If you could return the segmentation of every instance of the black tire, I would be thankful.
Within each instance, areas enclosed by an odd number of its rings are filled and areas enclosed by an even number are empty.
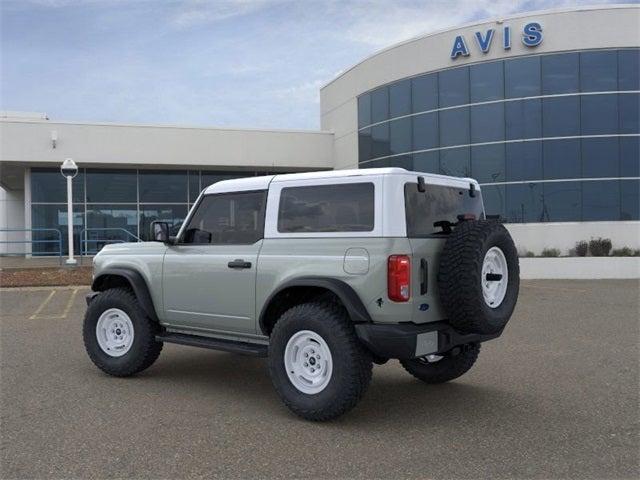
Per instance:
[[[519,289],[519,264],[517,250],[509,233],[503,225],[495,221],[488,220],[464,221],[454,229],[447,239],[440,258],[438,277],[438,284],[440,301],[449,322],[454,328],[464,333],[494,334],[499,332],[505,327],[513,312],[517,301]],[[488,305],[483,296],[482,279],[483,261],[488,250],[497,246],[503,253],[506,260],[508,276],[506,293],[501,303],[495,308]]]
[[[370,355],[358,341],[354,328],[344,308],[334,303],[323,302],[302,304],[287,310],[277,321],[271,335],[269,350],[269,368],[272,381],[277,392],[287,407],[296,414],[308,420],[317,421],[325,421],[338,417],[353,408],[364,394],[371,380],[372,372],[372,360]],[[292,336],[302,330],[309,330],[317,334],[326,342],[332,356],[333,370],[329,382],[322,391],[312,394],[304,393],[294,386],[285,370],[284,355],[287,343]]]
[[[94,298],[88,307],[85,315],[83,327],[83,337],[86,350],[93,363],[103,371],[110,375],[121,377],[131,376],[144,370],[153,364],[158,357],[164,344],[155,340],[155,336],[159,329],[158,324],[147,317],[145,313],[139,305],[135,296],[129,289],[115,288],[103,292]],[[106,353],[99,345],[96,330],[97,323],[102,313],[111,308],[118,308],[128,315],[133,325],[133,341],[128,352],[121,356],[115,357]]]
[[[437,384],[446,382],[459,377],[466,373],[474,364],[480,352],[480,344],[470,344],[462,347],[462,350],[456,355],[449,353],[445,354],[443,358],[435,362],[430,362],[425,358],[419,358],[400,361],[405,370],[418,379],[429,384]]]

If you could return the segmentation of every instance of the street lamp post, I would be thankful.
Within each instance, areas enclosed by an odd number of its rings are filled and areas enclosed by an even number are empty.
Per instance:
[[[70,266],[75,266],[77,262],[74,257],[73,232],[73,207],[72,184],[72,179],[78,174],[78,168],[72,158],[65,159],[60,168],[62,175],[66,178],[67,186],[67,206],[68,240],[69,256],[65,263]]]

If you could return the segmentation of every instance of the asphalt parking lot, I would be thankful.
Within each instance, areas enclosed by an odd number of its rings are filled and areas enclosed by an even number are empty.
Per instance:
[[[639,283],[635,281],[524,281],[517,310],[502,338],[484,345],[478,363],[468,374],[449,384],[427,387],[404,372],[396,361],[375,367],[373,382],[363,401],[349,415],[324,425],[302,421],[288,412],[271,387],[265,360],[166,344],[159,360],[140,376],[125,379],[111,378],[97,370],[85,355],[81,337],[85,287],[0,290],[1,478],[18,478],[414,478],[639,478]]]

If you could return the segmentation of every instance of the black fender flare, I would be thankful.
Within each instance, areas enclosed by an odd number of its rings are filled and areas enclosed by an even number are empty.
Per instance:
[[[345,282],[336,278],[324,277],[305,276],[292,279],[280,285],[267,299],[263,305],[259,318],[259,323],[260,331],[265,332],[265,319],[266,313],[273,299],[279,294],[285,290],[292,287],[317,287],[325,289],[336,295],[340,300],[354,323],[368,323],[372,322],[371,318],[360,298],[353,288]]]
[[[128,268],[107,268],[94,278],[91,288],[95,292],[104,291],[102,283],[106,277],[110,276],[123,278],[128,282],[141,306],[147,315],[153,320],[157,322],[159,321],[148,286],[143,276],[136,270]]]

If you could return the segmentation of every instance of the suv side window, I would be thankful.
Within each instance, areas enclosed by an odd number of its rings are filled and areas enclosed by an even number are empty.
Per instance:
[[[374,230],[374,183],[346,183],[341,184],[293,187],[286,187],[281,190],[278,217],[278,232],[283,233],[316,232],[366,232]]]
[[[252,244],[264,237],[264,220],[266,200],[266,191],[229,193],[208,195],[203,197],[190,220],[180,241],[183,244],[208,244],[217,245],[240,244]]]

